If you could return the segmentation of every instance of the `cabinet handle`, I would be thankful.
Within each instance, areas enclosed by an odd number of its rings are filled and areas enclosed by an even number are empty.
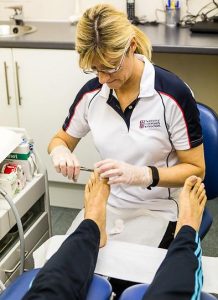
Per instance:
[[[22,105],[22,101],[21,101],[22,99],[20,91],[20,87],[19,74],[19,66],[17,62],[15,62],[16,70],[16,74],[17,86],[18,98],[18,102],[20,106]]]
[[[12,273],[19,267],[20,263],[20,261],[18,261],[18,263],[13,267],[15,268],[9,269],[3,269],[2,271],[6,273]],[[25,259],[27,257],[28,253],[28,251],[25,251]]]
[[[9,94],[9,89],[8,80],[8,76],[7,71],[8,67],[5,61],[4,64],[4,68],[5,76],[6,90],[7,100],[7,104],[10,105],[10,100],[11,98]]]

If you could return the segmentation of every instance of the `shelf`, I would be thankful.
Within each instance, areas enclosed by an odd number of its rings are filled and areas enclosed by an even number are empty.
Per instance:
[[[37,174],[31,181],[27,183],[23,190],[21,191],[12,199],[15,204],[21,218],[34,204],[45,192],[45,178],[43,174]],[[0,240],[15,224],[16,223],[15,218],[10,206],[6,200],[2,199],[0,199],[0,224],[1,228],[0,233]]]

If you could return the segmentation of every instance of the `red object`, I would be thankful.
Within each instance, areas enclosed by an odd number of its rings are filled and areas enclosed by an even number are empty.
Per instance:
[[[9,174],[17,171],[17,165],[15,164],[7,163],[9,164],[5,164],[2,169],[2,173],[7,174]]]

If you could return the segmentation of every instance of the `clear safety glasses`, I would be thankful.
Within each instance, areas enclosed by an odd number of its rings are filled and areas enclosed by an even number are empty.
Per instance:
[[[103,69],[99,70],[95,68],[89,69],[85,69],[82,71],[86,74],[93,74],[97,75],[102,72],[102,73],[109,74],[109,75],[113,74],[117,72],[121,69],[124,59],[130,46],[131,40],[132,38],[128,40],[127,44],[124,49],[124,51],[122,55],[121,59],[117,67],[113,68],[111,68]]]

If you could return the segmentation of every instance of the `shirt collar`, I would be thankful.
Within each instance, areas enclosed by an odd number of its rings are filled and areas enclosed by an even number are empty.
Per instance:
[[[99,95],[103,97],[104,98],[108,99],[110,94],[110,88],[106,85],[108,84],[103,84],[100,93],[99,91]]]
[[[141,78],[140,87],[139,98],[145,97],[149,97],[153,96],[155,91],[154,86],[155,76],[155,72],[153,64],[144,56],[139,54],[135,54],[136,57],[140,60],[144,62],[144,68],[143,73]],[[108,99],[108,98],[110,94],[110,88],[106,85],[108,84],[103,84],[101,90],[99,94],[100,95],[103,97]]]
[[[155,72],[153,64],[144,56],[139,54],[135,54],[137,58],[144,62],[144,67],[142,77],[141,76],[140,89],[139,98],[146,97],[150,97],[154,95],[155,91],[154,87],[155,79]]]

